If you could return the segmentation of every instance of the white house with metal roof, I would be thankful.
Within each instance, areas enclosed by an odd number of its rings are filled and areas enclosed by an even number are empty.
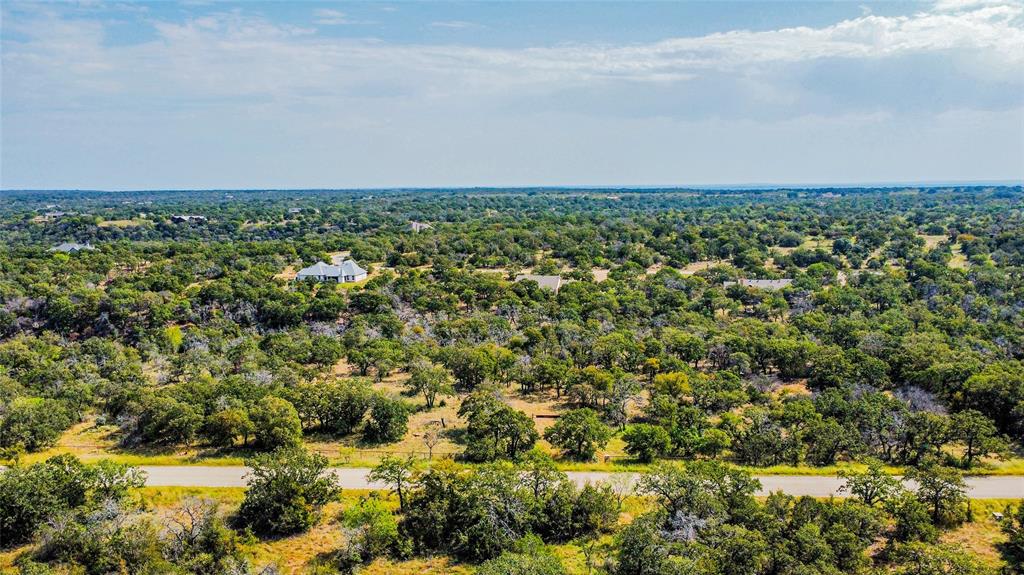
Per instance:
[[[333,265],[320,261],[299,271],[296,276],[297,280],[330,281],[334,281],[340,283],[347,283],[361,281],[367,278],[367,270],[361,267],[352,259],[346,259],[338,265]]]
[[[736,282],[730,281],[723,282],[723,287],[729,287],[738,284],[745,287],[755,288],[765,290],[780,290],[792,285],[793,279],[787,278],[782,279],[740,279]]]
[[[50,249],[51,252],[74,253],[81,251],[91,251],[95,249],[92,245],[88,243],[82,244],[74,242],[66,242]]]

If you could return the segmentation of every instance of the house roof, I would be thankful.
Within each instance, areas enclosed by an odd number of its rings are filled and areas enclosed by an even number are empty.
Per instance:
[[[298,277],[312,276],[335,277],[357,276],[368,273],[353,260],[348,259],[343,261],[340,265],[333,265],[320,261],[306,268],[304,268],[297,273]]]
[[[314,276],[337,277],[341,275],[341,268],[338,266],[331,265],[319,260],[318,262],[308,267],[302,269],[296,274],[299,276]]]
[[[95,248],[88,243],[82,244],[74,242],[66,242],[49,249],[52,251],[67,253],[84,250],[94,250]]]
[[[728,287],[737,283],[742,286],[768,290],[775,290],[782,289],[791,285],[793,280],[788,278],[771,280],[769,279],[740,279],[736,282],[728,281],[723,283],[724,287]]]
[[[354,276],[367,273],[367,271],[361,267],[352,259],[348,259],[343,261],[340,267],[342,277],[343,276]]]
[[[561,286],[562,278],[558,275],[519,274],[515,278],[514,282],[519,282],[525,280],[531,280],[537,282],[539,286],[557,292]]]

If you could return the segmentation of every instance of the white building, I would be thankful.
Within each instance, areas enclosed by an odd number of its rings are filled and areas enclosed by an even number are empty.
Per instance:
[[[352,259],[346,259],[339,265],[333,265],[320,261],[313,265],[299,271],[296,276],[297,280],[332,281],[340,283],[347,283],[361,281],[367,279],[367,271],[361,267]]]
[[[66,242],[50,249],[49,252],[58,252],[70,254],[71,253],[75,253],[81,251],[91,251],[95,249],[90,243],[81,244],[74,242]]]
[[[557,293],[562,285],[565,283],[559,275],[518,274],[515,278],[514,282],[529,281],[535,281],[541,288],[550,290]]]
[[[729,287],[738,284],[745,287],[755,288],[765,290],[780,290],[792,285],[793,279],[785,278],[787,279],[768,280],[770,279],[739,279],[738,282],[729,281],[723,282],[723,287]]]

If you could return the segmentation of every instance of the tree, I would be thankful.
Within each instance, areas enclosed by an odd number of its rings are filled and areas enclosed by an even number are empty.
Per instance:
[[[286,400],[272,396],[266,396],[254,407],[250,413],[256,444],[263,449],[274,449],[282,447],[295,446],[301,442],[302,434],[301,422],[294,406]]]
[[[233,445],[237,438],[241,437],[244,445],[248,443],[248,439],[255,429],[254,425],[245,409],[236,407],[222,410],[208,416],[203,426],[202,433],[213,446],[229,447]]]
[[[342,522],[349,536],[348,546],[350,550],[346,555],[351,556],[360,563],[367,563],[378,557],[386,556],[403,557],[408,551],[409,541],[399,533],[398,523],[394,515],[375,494],[368,497],[362,497],[358,503],[344,512]]]
[[[384,483],[398,496],[401,510],[405,509],[405,496],[407,485],[411,481],[414,462],[412,458],[401,459],[388,455],[382,459],[380,463],[371,470],[367,477],[369,481],[374,481]]]
[[[641,476],[637,486],[637,492],[655,496],[659,505],[665,510],[665,520],[670,520],[680,513],[702,519],[722,514],[732,516],[749,508],[754,504],[753,495],[760,487],[760,482],[744,471],[730,468],[719,462],[707,461],[697,461],[684,464],[657,463],[649,473]]]
[[[668,572],[670,547],[661,537],[663,526],[665,522],[664,512],[654,512],[642,515],[624,527],[616,536],[616,563],[614,572],[618,575],[655,575]]]
[[[316,522],[324,505],[336,498],[340,491],[336,484],[336,479],[327,468],[327,458],[296,447],[284,447],[269,453],[259,455],[245,462],[251,469],[245,497],[238,512],[241,522],[259,533],[286,535],[305,531]]]
[[[61,435],[72,423],[72,416],[63,401],[53,399],[18,397],[8,404],[0,415],[0,447],[22,446],[26,451],[37,451],[54,445]]]
[[[555,424],[547,429],[544,434],[545,439],[562,450],[564,454],[573,459],[584,461],[593,460],[597,449],[605,446],[612,436],[612,431],[601,422],[596,412],[588,408],[584,408],[570,411],[560,417]]]
[[[899,480],[885,472],[881,462],[876,459],[869,459],[867,469],[862,472],[842,470],[840,474],[847,482],[841,487],[839,491],[848,491],[866,505],[871,506],[878,504],[885,504],[902,491],[902,484]]]
[[[649,463],[659,456],[664,455],[671,450],[671,442],[669,434],[663,427],[647,424],[637,424],[628,426],[623,434],[623,438],[626,443],[625,451],[642,462]]]
[[[406,383],[411,392],[423,395],[427,409],[432,409],[438,396],[449,396],[454,394],[453,379],[446,369],[442,367],[425,364],[414,366],[410,377]]]
[[[403,401],[391,399],[383,396],[378,396],[373,402],[369,418],[366,423],[364,430],[365,436],[370,442],[387,443],[398,441],[404,436],[408,428],[408,409]]]
[[[159,395],[146,395],[141,402],[135,433],[138,439],[145,442],[160,443],[183,443],[187,445],[194,439],[203,421],[202,417],[196,409],[191,405],[170,397]]]
[[[428,450],[428,459],[432,460],[433,450],[441,441],[442,437],[438,422],[434,421],[427,424],[422,434],[422,440],[424,445]]]
[[[26,467],[17,466],[0,473],[0,539],[5,545],[26,542],[41,524],[49,518],[84,507],[92,506],[105,500],[120,501],[133,489],[141,487],[145,481],[145,476],[138,469],[104,460],[93,466],[87,466],[75,457],[66,453]]]
[[[338,435],[346,435],[352,432],[363,420],[374,401],[374,395],[371,386],[367,383],[362,383],[358,381],[348,380],[320,386],[315,410],[322,427]]]
[[[532,448],[539,437],[532,419],[524,413],[510,407],[503,402],[497,389],[484,387],[471,394],[460,407],[459,415],[467,420],[466,443],[465,458],[475,461],[491,461],[498,458],[515,459]]]
[[[963,446],[963,455],[961,459],[961,466],[968,469],[972,467],[978,459],[992,453],[1001,454],[1008,450],[1007,442],[999,436],[995,424],[987,417],[977,410],[970,409],[953,414],[951,421],[951,438]]]
[[[922,467],[910,469],[907,474],[908,478],[916,482],[918,486],[916,491],[918,499],[927,504],[930,508],[932,521],[935,525],[951,525],[959,523],[963,518],[963,511],[961,505],[966,502],[966,484],[961,473],[957,469],[931,464]]]

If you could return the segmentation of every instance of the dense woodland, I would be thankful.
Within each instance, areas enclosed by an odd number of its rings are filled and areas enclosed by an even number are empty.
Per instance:
[[[329,561],[332,569],[354,570],[373,558],[448,555],[488,573],[560,573],[562,568],[548,546],[574,541],[593,546],[593,570],[624,574],[713,573],[984,573],[986,568],[935,544],[941,531],[969,519],[961,478],[1019,457],[1024,433],[1024,190],[983,188],[698,191],[596,189],[140,192],[4,192],[0,220],[0,448],[14,468],[3,476],[0,497],[17,497],[16,483],[56,486],[61,502],[0,502],[37,510],[1,518],[4,542],[37,543],[24,572],[46,572],[45,563],[80,562],[88,573],[114,572],[116,567],[89,564],[49,517],[58,509],[67,530],[149,529],[131,572],[166,572],[168,562],[192,573],[247,572],[236,538],[303,531],[335,492],[315,479],[326,461],[301,449],[308,438],[385,449],[414,433],[428,449],[441,440],[459,446],[455,459],[428,467],[388,457],[378,469],[396,484],[398,507],[369,499],[345,513],[352,547]],[[184,550],[156,528],[125,520],[133,487],[111,491],[111,473],[130,485],[131,469],[94,469],[67,457],[31,464],[20,461],[53,448],[68,430],[84,421],[111,427],[123,453],[202,448],[209,456],[240,454],[273,473],[298,467],[312,494],[261,493],[252,485],[230,528],[209,505],[203,509],[219,551]],[[843,465],[862,462],[852,499],[825,502],[777,495],[756,501],[750,467]],[[652,464],[638,491],[650,507],[622,527],[623,495],[606,486],[574,487],[557,469],[572,462],[602,462],[615,443],[628,463]],[[296,282],[291,271],[347,251],[372,274],[359,284]],[[455,407],[458,418],[441,429],[409,430],[411,416]],[[1021,520],[1010,512],[1004,561],[1020,565]],[[563,277],[558,293],[514,277],[522,271]],[[916,492],[891,483],[882,465],[899,468],[920,481]],[[792,279],[781,290],[746,287],[740,279]],[[544,424],[509,399],[554,412]],[[61,242],[89,243],[94,249],[68,253],[50,251]],[[203,215],[205,220],[174,222],[179,214]],[[180,559],[190,553],[203,555],[204,566]]]

